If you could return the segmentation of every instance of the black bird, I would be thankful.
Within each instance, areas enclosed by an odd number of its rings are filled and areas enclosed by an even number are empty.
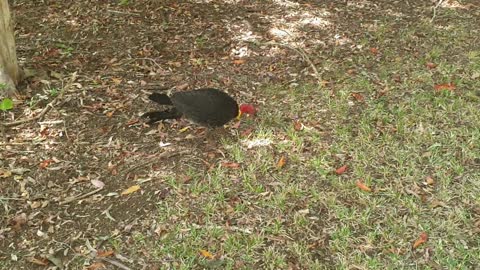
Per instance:
[[[148,125],[164,119],[172,119],[184,117],[200,125],[208,127],[218,127],[222,126],[243,113],[251,114],[255,114],[255,108],[251,105],[243,104],[239,107],[236,101],[226,93],[220,90],[212,88],[205,88],[200,89],[173,93],[170,97],[166,94],[154,93],[148,96],[149,99],[162,105],[169,105],[174,107],[163,111],[154,111],[146,113],[141,117],[149,118]]]

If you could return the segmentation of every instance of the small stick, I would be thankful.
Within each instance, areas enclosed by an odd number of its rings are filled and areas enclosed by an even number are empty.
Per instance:
[[[93,195],[97,193],[103,189],[103,187],[81,195],[71,197],[64,199],[66,200],[61,202],[58,204],[62,205],[70,203],[74,201],[83,199]]]
[[[442,4],[444,0],[439,0],[435,6],[434,8],[433,6],[433,15],[431,19],[431,22],[433,22],[436,16],[436,11],[438,7]]]
[[[321,84],[322,80],[321,79],[320,73],[319,73],[317,68],[316,67],[310,59],[307,54],[303,49],[294,47],[290,45],[283,43],[279,43],[270,41],[270,42],[261,43],[267,45],[282,46],[290,49],[294,51],[298,54],[309,64],[313,71],[318,82]],[[252,42],[250,43],[254,43],[256,42]]]

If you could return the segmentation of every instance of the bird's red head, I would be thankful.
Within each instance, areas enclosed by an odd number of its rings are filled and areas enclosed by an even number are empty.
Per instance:
[[[249,104],[241,104],[239,110],[239,117],[242,113],[243,114],[255,115],[257,111],[255,107],[253,105]]]

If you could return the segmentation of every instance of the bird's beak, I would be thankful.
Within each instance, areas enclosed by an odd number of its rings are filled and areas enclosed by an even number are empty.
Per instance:
[[[242,115],[242,110],[241,112],[239,109],[238,114],[236,118],[237,120],[241,120],[240,119]]]

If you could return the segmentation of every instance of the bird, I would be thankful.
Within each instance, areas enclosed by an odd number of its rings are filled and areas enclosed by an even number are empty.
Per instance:
[[[235,99],[225,92],[214,88],[202,88],[193,90],[177,92],[170,95],[159,93],[153,93],[148,96],[149,99],[161,105],[167,105],[173,107],[163,111],[156,111],[148,112],[142,115],[143,118],[149,118],[148,124],[152,124],[159,121],[167,119],[177,119],[183,117],[201,126],[213,128],[223,126],[235,118],[239,118],[243,114],[255,115],[256,111],[255,106],[248,104],[242,104],[239,106]]]

